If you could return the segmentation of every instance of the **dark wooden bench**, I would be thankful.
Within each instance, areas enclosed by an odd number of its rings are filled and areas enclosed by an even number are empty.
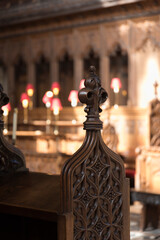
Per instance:
[[[60,176],[50,176],[45,174],[35,173],[31,173],[27,172],[25,173],[18,173],[11,177],[3,178],[3,182],[1,179],[0,190],[0,223],[1,235],[2,239],[47,239],[54,238],[57,234],[57,230],[58,214],[60,211]],[[44,233],[47,237],[49,238],[45,238]],[[27,237],[25,236],[27,231]]]
[[[85,111],[87,114],[87,119],[84,123],[84,128],[86,131],[86,136],[83,145],[64,165],[60,176],[29,172],[25,167],[25,162],[22,154],[19,150],[12,146],[4,139],[2,131],[3,124],[1,120],[0,140],[1,138],[0,149],[0,234],[1,238],[6,240],[11,239],[30,240],[34,239],[43,240],[53,239],[64,240],[130,240],[129,221],[129,183],[125,176],[125,172],[123,162],[120,157],[110,150],[104,143],[101,136],[102,123],[99,118],[100,109],[99,105],[107,99],[107,93],[101,86],[100,79],[96,76],[94,67],[90,67],[90,77],[85,82],[85,88],[79,91],[79,98],[81,102],[87,104]],[[4,94],[1,88],[0,102],[2,107],[4,104]]]

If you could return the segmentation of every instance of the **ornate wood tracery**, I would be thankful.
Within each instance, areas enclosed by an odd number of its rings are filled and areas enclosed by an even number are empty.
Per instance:
[[[10,174],[19,171],[26,171],[25,162],[24,156],[20,150],[16,148],[12,145],[4,138],[3,133],[4,124],[2,120],[2,117],[3,111],[1,108],[9,102],[9,99],[7,95],[3,92],[3,88],[1,84],[0,85],[0,126],[0,176],[6,174]]]
[[[62,212],[73,212],[74,231],[73,236],[73,240],[87,240],[91,239],[96,240],[108,240],[112,239],[117,240],[129,240],[129,220],[128,183],[125,178],[124,167],[121,158],[107,147],[104,143],[101,136],[102,123],[99,118],[99,114],[101,111],[100,104],[106,101],[108,95],[104,89],[101,86],[100,80],[95,73],[95,68],[90,66],[90,74],[89,78],[85,80],[85,88],[79,91],[79,100],[87,105],[85,109],[87,119],[84,123],[84,128],[86,131],[86,136],[83,144],[79,150],[65,164],[62,171]]]
[[[155,99],[151,101],[150,106],[150,112],[151,110],[150,117],[150,145],[153,146],[160,146],[160,100],[157,98],[155,98]]]

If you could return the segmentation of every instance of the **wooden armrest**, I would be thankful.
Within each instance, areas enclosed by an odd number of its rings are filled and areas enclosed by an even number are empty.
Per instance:
[[[1,177],[0,192],[0,211],[6,213],[10,213],[14,214],[16,212],[17,215],[21,215],[29,217],[32,216],[37,217],[43,219],[49,219],[55,221],[57,220],[57,216],[60,211],[60,175],[49,175],[41,173],[31,173],[27,172],[25,173],[17,173],[16,175],[8,177]]]

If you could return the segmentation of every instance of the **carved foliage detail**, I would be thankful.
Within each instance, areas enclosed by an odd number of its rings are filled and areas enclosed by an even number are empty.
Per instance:
[[[21,169],[21,170],[25,170],[25,162],[23,154],[21,153],[19,149],[16,148],[8,142],[7,141],[4,137],[3,134],[3,124],[2,117],[3,111],[1,108],[9,102],[9,99],[7,95],[3,92],[3,88],[1,84],[0,85],[0,175],[11,173]]]
[[[105,240],[114,239],[116,240],[123,239],[122,232],[123,225],[122,204],[122,176],[121,165],[116,161],[109,156],[102,148],[98,141],[92,153],[87,157],[85,161],[74,170],[73,177],[73,202],[74,224],[74,240]]]
[[[0,175],[10,172],[16,171],[17,169],[25,167],[24,166],[24,162],[22,158],[23,157],[21,157],[17,154],[13,152],[9,151],[9,149],[8,149],[4,146],[2,142],[1,141],[0,152]]]

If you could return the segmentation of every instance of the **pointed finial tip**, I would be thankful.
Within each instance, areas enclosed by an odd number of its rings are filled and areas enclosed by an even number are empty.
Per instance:
[[[90,66],[89,71],[95,73],[96,72],[96,68],[94,66]]]

